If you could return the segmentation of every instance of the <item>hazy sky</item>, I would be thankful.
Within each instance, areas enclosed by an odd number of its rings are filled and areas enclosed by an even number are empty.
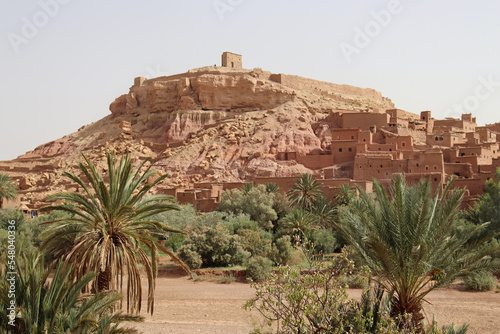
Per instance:
[[[310,78],[376,89],[395,103],[398,108],[417,113],[423,110],[431,110],[435,118],[456,117],[462,112],[473,112],[479,124],[500,122],[500,1],[431,0],[341,0],[294,1],[290,0],[203,0],[179,1],[167,0],[147,1],[43,0],[37,1],[1,0],[0,29],[2,37],[0,41],[0,160],[12,159],[39,145],[61,137],[109,114],[109,105],[116,97],[127,92],[136,76],[152,77],[181,73],[193,68],[220,63],[220,55],[224,50],[242,54],[244,68],[258,67],[277,73],[295,74]]]

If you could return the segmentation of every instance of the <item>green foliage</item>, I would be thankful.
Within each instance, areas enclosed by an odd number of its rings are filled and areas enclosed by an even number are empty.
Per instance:
[[[0,261],[3,262],[7,253],[8,239],[8,222],[14,220],[15,222],[15,245],[17,249],[21,249],[25,252],[34,252],[39,246],[42,240],[40,238],[40,233],[44,228],[38,225],[37,220],[34,219],[28,220],[23,212],[17,209],[10,208],[8,209],[0,209]]]
[[[157,214],[151,218],[155,220],[159,221],[170,226],[175,229],[180,230],[184,230],[199,218],[195,209],[192,205],[188,204],[189,205],[179,205],[177,210],[171,210]]]
[[[240,237],[236,235],[231,235],[227,227],[223,223],[219,223],[213,227],[200,225],[196,225],[185,240],[183,245],[178,252],[179,257],[189,265],[193,269],[204,267],[226,267],[232,265],[238,265],[244,263],[250,254],[244,251],[240,242]]]
[[[157,267],[157,260],[158,249],[170,253],[163,245],[158,244],[158,236],[164,236],[168,232],[180,232],[163,223],[155,220],[153,216],[169,210],[177,210],[172,196],[162,195],[146,196],[153,187],[168,176],[162,175],[152,182],[147,181],[157,173],[151,169],[153,164],[146,166],[147,160],[142,162],[135,171],[129,155],[123,156],[118,162],[114,153],[107,153],[106,178],[101,174],[93,163],[82,154],[86,163],[79,163],[79,168],[85,179],[66,171],[65,175],[77,184],[83,191],[79,193],[59,193],[48,197],[48,201],[60,201],[60,203],[44,207],[45,211],[59,211],[69,214],[69,217],[48,222],[52,224],[45,234],[44,246],[61,256],[66,267],[72,266],[71,278],[80,279],[91,271],[98,274],[93,280],[93,289],[99,291],[111,290],[122,292],[124,287],[122,280],[124,275],[128,276],[125,286],[127,293],[127,309],[133,313],[141,310],[142,291],[140,274],[142,270],[147,274],[148,288],[147,310],[152,313],[154,304],[154,290]]]
[[[30,333],[34,334],[55,333],[133,333],[137,331],[121,326],[122,321],[135,322],[144,321],[141,317],[127,315],[120,312],[112,313],[112,309],[121,300],[121,296],[107,292],[103,292],[92,295],[81,295],[82,288],[90,283],[96,274],[88,273],[78,280],[74,281],[69,279],[71,267],[64,267],[61,261],[45,269],[43,256],[28,254],[24,256],[24,261],[19,261],[17,269],[18,275],[15,282],[15,298],[16,302],[15,319],[16,328],[11,332],[20,333]],[[13,329],[8,323],[10,319],[8,318],[10,302],[9,292],[10,288],[5,271],[0,273],[0,333],[7,333],[7,329]],[[49,275],[55,269],[53,277],[49,279]]]
[[[320,229],[312,232],[309,236],[309,240],[314,246],[314,252],[317,254],[330,254],[335,252],[341,249],[343,245],[338,241],[343,239],[338,233],[339,232],[335,232],[330,228],[328,229]]]
[[[323,192],[321,189],[321,184],[314,179],[311,174],[307,174],[305,173],[300,176],[292,186],[291,188],[287,193],[288,198],[291,204],[296,207],[305,210],[312,211],[316,203],[321,196],[323,196]]]
[[[465,285],[465,289],[471,291],[491,291],[497,289],[497,279],[494,275],[489,272],[480,272],[469,276],[464,279]]]
[[[219,204],[218,210],[229,213],[238,214],[245,214],[249,215],[251,219],[258,222],[262,228],[268,230],[273,227],[272,221],[276,220],[278,217],[276,212],[273,207],[275,195],[274,193],[267,192],[265,185],[261,185],[257,186],[247,187],[248,189],[243,190],[235,189],[229,191],[225,191],[222,195]]]
[[[311,267],[305,271],[297,267],[280,267],[277,272],[272,273],[269,280],[252,285],[256,290],[256,296],[248,301],[245,306],[247,310],[255,308],[267,319],[273,323],[277,333],[378,333],[382,334],[411,333],[402,323],[398,326],[397,322],[390,318],[387,300],[382,302],[383,291],[379,290],[376,295],[365,292],[361,301],[348,300],[346,279],[353,273],[354,265],[344,253],[328,265],[320,262],[311,262]]]
[[[259,256],[250,258],[248,262],[247,270],[246,271],[247,279],[257,282],[262,282],[267,280],[271,276],[272,270],[272,261],[267,258]]]
[[[311,212],[315,217],[316,221],[318,225],[323,227],[327,227],[332,223],[330,222],[336,218],[336,211],[334,207],[327,200],[324,196],[320,196],[317,200]]]
[[[339,209],[344,218],[336,226],[354,249],[379,279],[387,291],[395,291],[392,314],[412,313],[412,321],[418,332],[422,332],[420,320],[424,318],[421,313],[422,302],[427,294],[434,289],[449,283],[459,277],[474,272],[499,268],[500,261],[490,258],[499,248],[485,244],[494,236],[489,236],[472,244],[466,242],[480,232],[484,226],[480,226],[469,232],[462,235],[455,234],[453,227],[458,214],[464,189],[451,189],[451,181],[445,188],[441,197],[438,192],[433,196],[431,180],[423,180],[416,186],[407,186],[402,175],[393,179],[389,194],[380,182],[374,181],[376,200],[361,190],[360,198],[353,201],[352,205]]]
[[[275,241],[275,246],[273,249],[274,251],[271,258],[275,264],[280,265],[285,265],[289,263],[293,256],[294,249],[291,243],[291,236],[282,236]]]
[[[443,326],[440,330],[437,323],[433,317],[432,323],[426,326],[425,331],[426,334],[466,334],[468,330],[469,325],[464,323],[462,326],[457,329],[453,323],[451,325],[445,326]]]
[[[280,222],[280,228],[288,232],[295,234],[301,234],[302,236],[306,236],[307,232],[319,229],[316,218],[313,214],[307,211],[300,209],[293,209],[290,213],[285,216]]]
[[[1,173],[0,174],[0,209],[4,208],[3,207],[3,201],[6,200],[13,200],[17,198],[17,196],[18,188],[16,183],[12,178],[5,174]]]
[[[465,218],[472,223],[477,225],[489,222],[491,222],[485,231],[485,234],[489,232],[494,233],[500,233],[500,167],[496,172],[495,180],[493,179],[486,181],[486,187],[485,191],[473,208],[469,209],[465,214]]]

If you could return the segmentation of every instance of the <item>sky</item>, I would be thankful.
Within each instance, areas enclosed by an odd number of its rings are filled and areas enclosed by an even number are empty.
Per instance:
[[[148,78],[185,72],[189,69],[216,64],[220,65],[222,52],[229,51],[243,55],[243,68],[259,68],[276,73],[293,74],[334,83],[373,88],[392,100],[398,108],[417,113],[424,110],[431,110],[435,118],[458,117],[463,113],[473,113],[479,124],[500,122],[500,0],[471,0],[322,0],[310,1],[288,0],[145,0],[141,1],[119,0],[0,0],[0,160],[12,159],[40,145],[59,138],[108,115],[109,105],[118,96],[127,93],[135,77],[144,76]]]

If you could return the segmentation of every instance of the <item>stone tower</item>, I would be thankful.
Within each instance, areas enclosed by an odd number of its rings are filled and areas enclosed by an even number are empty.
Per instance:
[[[224,52],[222,55],[222,66],[237,69],[242,69],[242,57],[241,55],[229,52]]]

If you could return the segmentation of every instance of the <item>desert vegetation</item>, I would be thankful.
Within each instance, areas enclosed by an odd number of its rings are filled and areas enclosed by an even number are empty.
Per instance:
[[[422,303],[430,291],[462,278],[465,288],[472,291],[497,290],[497,280],[493,274],[500,272],[500,245],[497,239],[500,187],[497,180],[488,181],[485,193],[470,210],[460,210],[464,191],[453,187],[452,179],[441,191],[433,190],[430,180],[423,180],[416,185],[409,185],[398,175],[388,187],[374,180],[374,194],[343,185],[332,202],[327,200],[314,178],[306,173],[298,177],[288,193],[283,193],[276,184],[258,185],[249,184],[242,189],[234,189],[223,193],[217,211],[199,213],[190,205],[177,205],[170,196],[149,194],[168,175],[156,176],[151,165],[145,161],[136,165],[127,156],[117,159],[113,153],[108,153],[106,169],[100,170],[84,155],[79,174],[65,173],[78,187],[80,191],[55,194],[49,198],[56,202],[44,209],[48,213],[30,220],[18,209],[0,209],[2,262],[7,262],[7,221],[15,220],[19,227],[16,232],[18,275],[16,290],[20,292],[16,306],[16,333],[122,333],[135,331],[121,323],[141,321],[142,299],[141,275],[145,275],[148,283],[147,312],[154,312],[154,294],[160,253],[168,254],[187,270],[201,268],[240,268],[246,270],[247,280],[253,284],[256,294],[246,305],[246,309],[256,309],[269,321],[256,328],[256,333],[268,330],[284,333],[466,333],[468,325],[440,327],[435,323],[423,324]],[[0,286],[1,330],[7,328],[8,287],[3,266]],[[362,300],[349,299],[347,289],[354,286],[364,288]],[[224,276],[220,283],[233,283],[235,278]],[[194,282],[202,279],[193,275]]]

